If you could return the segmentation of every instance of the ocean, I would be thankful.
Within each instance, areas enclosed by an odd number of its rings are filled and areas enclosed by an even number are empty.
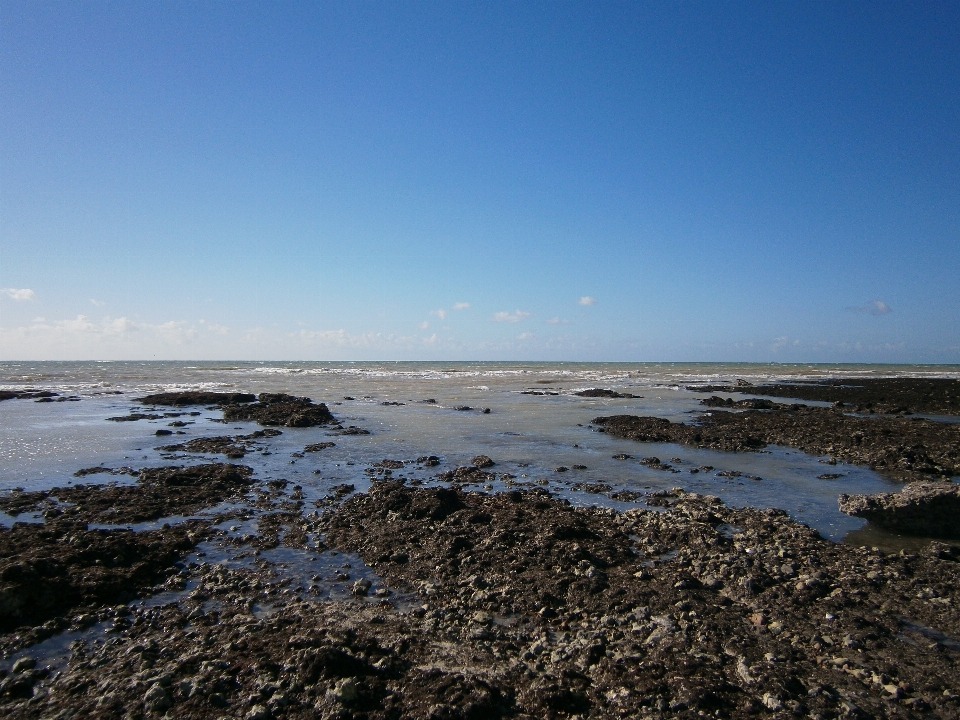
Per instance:
[[[763,452],[725,453],[669,444],[639,443],[607,436],[590,426],[594,417],[618,414],[653,415],[687,423],[700,411],[704,395],[686,388],[697,383],[871,377],[960,377],[960,366],[677,363],[350,362],[4,362],[0,364],[0,390],[52,390],[68,401],[52,402],[17,399],[0,402],[0,493],[16,487],[35,490],[79,482],[123,481],[124,476],[91,475],[80,481],[73,476],[77,470],[94,466],[143,468],[171,464],[170,455],[157,447],[198,437],[248,433],[258,428],[252,423],[221,424],[218,409],[189,408],[199,415],[119,422],[106,419],[129,414],[142,394],[174,390],[284,392],[326,403],[341,423],[367,429],[371,434],[330,437],[327,428],[283,428],[266,453],[252,453],[237,461],[252,467],[260,480],[283,479],[302,486],[308,503],[346,482],[362,492],[371,483],[371,465],[384,459],[411,460],[427,455],[438,456],[441,464],[416,477],[426,484],[436,483],[435,474],[464,465],[480,453],[494,459],[496,472],[538,485],[575,504],[627,508],[643,504],[611,499],[620,489],[645,494],[675,487],[719,497],[730,506],[778,507],[832,539],[854,538],[864,522],[838,512],[837,494],[893,491],[899,486],[866,467],[839,465],[830,469],[842,477],[821,481],[824,459],[789,448],[767,447]],[[639,398],[583,398],[572,393],[589,388],[607,388]],[[638,460],[653,455],[674,468],[668,472],[641,464]],[[192,454],[176,463],[223,461],[222,456]],[[303,454],[305,445],[325,440],[336,444],[322,452]],[[172,439],[155,436],[173,422],[183,423]],[[506,487],[500,479],[484,489],[495,492]],[[691,473],[690,469],[710,466],[713,470]],[[577,465],[587,469],[556,472]]]

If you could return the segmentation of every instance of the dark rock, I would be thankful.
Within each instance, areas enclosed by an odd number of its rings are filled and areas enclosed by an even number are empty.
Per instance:
[[[371,434],[368,430],[354,426],[350,426],[347,428],[338,427],[332,434],[340,436],[365,435]]]
[[[213,463],[182,468],[178,467],[144,468],[139,474],[137,486],[115,485],[78,485],[54,488],[44,491],[11,493],[0,496],[0,509],[12,515],[30,511],[45,511],[52,517],[62,517],[72,521],[116,524],[147,521],[178,514],[186,515],[245,492],[252,483],[250,467],[227,464]],[[72,505],[63,508],[53,500]]]
[[[838,403],[840,407],[851,412],[901,414],[907,413],[960,414],[960,380],[953,378],[848,378],[806,382],[782,383],[753,386],[739,379],[735,385],[713,385],[691,386],[687,389],[699,392],[746,392],[752,395],[758,395]]]
[[[575,395],[580,397],[595,398],[612,398],[616,399],[627,398],[639,398],[643,397],[627,393],[621,393],[607,389],[595,388],[572,393]]]
[[[488,456],[484,455],[478,455],[473,457],[471,461],[472,465],[478,468],[485,468],[493,466],[495,464],[493,460]]]
[[[713,411],[700,416],[696,423],[675,423],[663,418],[626,415],[594,418],[593,423],[609,434],[642,442],[670,442],[725,451],[756,451],[770,444],[794,447],[811,454],[828,455],[841,461],[868,466],[901,480],[917,480],[960,475],[960,424],[890,417],[865,418],[849,416],[835,409],[795,405],[778,405],[774,410],[747,410],[740,412]]]
[[[27,390],[19,391],[0,390],[0,401],[12,399],[35,399],[50,400],[53,398],[59,397],[59,393],[48,391]]]
[[[248,421],[253,420],[264,426],[307,427],[335,423],[335,419],[324,403],[314,404],[310,398],[289,396],[285,394],[261,393],[258,397],[258,402],[245,404],[231,404],[223,406],[223,417],[226,422]]]
[[[196,391],[186,391],[182,392],[172,392],[153,394],[140,398],[136,401],[148,405],[174,406],[179,407],[194,405],[225,405],[252,402],[257,399],[255,395],[248,393],[231,393]]]
[[[160,419],[164,417],[163,415],[146,413],[131,413],[125,416],[116,416],[107,418],[108,421],[121,422],[144,420],[149,420]]]
[[[49,619],[90,605],[124,603],[163,579],[171,564],[188,552],[203,535],[207,524],[192,523],[167,530],[136,533],[122,530],[86,530],[84,526],[64,522],[53,525],[16,524],[10,529],[0,527],[0,631],[9,631],[22,624],[39,624]]]
[[[453,482],[462,484],[473,483],[484,483],[491,482],[495,479],[495,475],[480,469],[474,466],[461,466],[453,470],[437,475],[437,478],[445,482]]]
[[[258,441],[264,438],[279,436],[282,432],[275,429],[259,430],[247,435],[235,436],[220,436],[196,438],[184,443],[162,446],[157,449],[168,452],[183,452],[217,454],[222,454],[230,458],[241,458],[247,453],[262,447]]]
[[[733,400],[730,398],[723,398],[714,395],[709,398],[700,401],[700,405],[711,407],[717,407],[741,409],[774,409],[779,405],[768,400],[760,399],[755,399]]]
[[[949,482],[928,483],[917,482],[908,484],[901,492],[872,495],[854,495],[840,494],[838,501],[839,509],[849,515],[865,518],[872,523],[889,529],[914,535],[948,538],[960,538],[960,485]]]

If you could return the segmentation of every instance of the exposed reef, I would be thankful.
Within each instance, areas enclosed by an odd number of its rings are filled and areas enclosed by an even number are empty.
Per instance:
[[[689,386],[688,389],[699,392],[736,392],[758,395],[838,403],[851,412],[897,414],[918,413],[960,415],[960,379],[944,378],[848,378],[844,379],[830,379],[813,382],[780,383],[753,385],[744,381],[734,384]]]
[[[864,518],[876,525],[895,531],[929,537],[960,538],[960,485],[950,482],[933,483],[919,482],[910,484],[897,493],[885,493],[873,495],[854,495],[840,494],[838,501],[840,510],[850,515]]]
[[[609,434],[644,442],[670,442],[725,451],[751,451],[761,449],[769,444],[788,446],[813,454],[824,455],[849,463],[869,466],[895,479],[908,481],[960,475],[960,424],[938,422],[916,418],[875,417],[865,418],[846,415],[838,409],[795,405],[778,405],[772,410],[746,410],[742,412],[715,411],[701,415],[695,423],[675,423],[662,418],[625,415],[594,418],[593,423]]]

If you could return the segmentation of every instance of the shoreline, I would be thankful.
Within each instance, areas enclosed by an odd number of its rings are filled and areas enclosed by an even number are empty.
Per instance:
[[[284,481],[259,482],[243,465],[209,462],[203,466],[144,470],[133,485],[89,485],[3,496],[5,510],[42,513],[47,523],[0,530],[0,596],[1,620],[0,706],[7,717],[162,717],[195,718],[754,717],[956,717],[960,710],[956,670],[960,655],[960,548],[947,542],[928,544],[919,552],[894,554],[832,543],[781,511],[726,507],[718,498],[679,490],[657,492],[657,507],[621,511],[573,505],[530,483],[499,493],[469,491],[492,474],[473,467],[446,473],[447,487],[426,487],[392,474],[403,462],[382,461],[366,494],[346,486],[307,506],[300,486]],[[354,434],[319,409],[276,395],[234,412],[272,426],[309,421]],[[31,649],[65,631],[78,639],[66,664],[47,669],[31,662]],[[189,515],[206,506],[214,515],[152,530],[126,531],[119,524]],[[270,432],[254,436],[214,438],[213,447],[241,454],[270,441]],[[283,571],[284,552],[317,566],[313,574]],[[776,409],[715,413],[742,419],[798,412]],[[907,422],[918,428],[931,421],[871,417],[854,422]],[[932,474],[901,467],[903,480]]]

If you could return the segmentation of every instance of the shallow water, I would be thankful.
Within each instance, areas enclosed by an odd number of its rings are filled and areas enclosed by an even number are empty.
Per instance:
[[[518,482],[535,482],[575,503],[627,507],[636,506],[572,488],[577,483],[606,483],[616,490],[648,491],[676,487],[717,495],[734,506],[780,507],[835,541],[864,524],[836,509],[837,494],[891,491],[898,486],[866,468],[838,465],[825,468],[818,458],[780,447],[757,453],[723,453],[664,444],[642,444],[597,433],[589,424],[595,416],[617,414],[657,415],[676,421],[690,421],[704,395],[683,389],[690,383],[777,380],[896,375],[960,377],[960,367],[574,363],[0,363],[0,389],[49,389],[83,398],[80,402],[4,401],[0,406],[0,488],[39,489],[79,482],[131,482],[131,477],[98,474],[74,479],[75,470],[96,465],[141,467],[219,460],[224,456],[176,454],[175,461],[156,447],[205,436],[249,433],[258,428],[254,423],[221,424],[219,411],[188,407],[200,416],[109,423],[105,418],[129,414],[141,394],[178,389],[292,393],[327,402],[341,423],[370,429],[372,435],[330,437],[324,428],[284,428],[281,436],[263,442],[269,453],[249,453],[241,462],[254,468],[259,480],[283,478],[303,487],[307,509],[339,483],[351,483],[361,492],[372,482],[364,470],[381,459],[413,460],[422,455],[439,455],[441,466],[425,469],[409,465],[393,474],[430,483],[437,473],[468,463],[475,454],[487,454],[497,463],[492,471],[515,475]],[[569,393],[592,387],[603,387],[644,396],[636,399],[581,398]],[[337,446],[298,459],[291,455],[318,441],[333,441]],[[680,472],[652,470],[637,461],[654,455]],[[585,465],[589,469],[557,473],[555,467]],[[817,480],[823,472],[843,473],[839,480]],[[691,467],[714,466],[713,472],[689,473]],[[718,477],[718,471],[737,471],[743,477]],[[156,438],[160,428],[184,433]],[[523,395],[528,388],[559,395]],[[191,423],[181,428],[168,427],[175,419]],[[632,460],[613,460],[619,452],[634,456]]]

